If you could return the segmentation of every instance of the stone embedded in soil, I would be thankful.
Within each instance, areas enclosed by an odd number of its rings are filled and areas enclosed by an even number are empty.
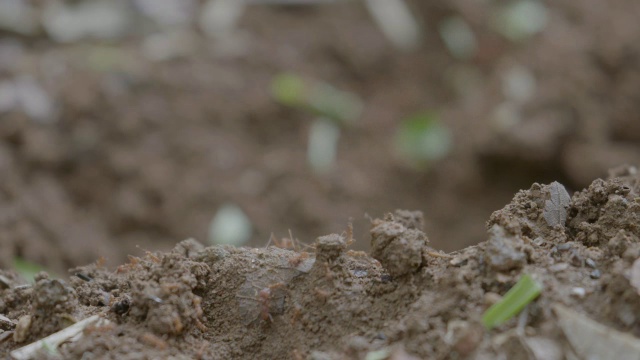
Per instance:
[[[484,330],[480,324],[476,323],[472,323],[465,321],[453,320],[447,326],[447,336],[452,344],[455,351],[462,356],[468,356],[474,352],[474,351],[480,344],[484,335]]]
[[[5,316],[0,314],[0,330],[4,331],[8,330],[12,330],[15,328],[16,324],[10,319]]]
[[[373,221],[370,232],[371,236],[371,256],[380,261],[383,266],[389,273],[392,277],[399,277],[414,272],[419,269],[423,261],[423,253],[428,243],[428,238],[423,232],[414,228],[407,228],[402,221],[398,221],[393,215],[387,214],[384,220],[377,219]]]
[[[617,256],[622,256],[628,248],[630,244],[639,242],[638,238],[632,234],[629,233],[624,230],[620,230],[614,237],[610,239],[607,245],[607,249],[609,250],[610,254]]]
[[[491,268],[497,271],[507,271],[521,268],[526,264],[527,258],[527,253],[532,250],[525,245],[524,241],[518,236],[509,235],[500,225],[493,225],[489,231],[489,238],[485,247],[485,257],[487,262]]]
[[[13,340],[17,343],[21,343],[28,339],[30,335],[30,330],[32,323],[33,318],[29,315],[24,315],[18,319],[17,325],[13,334]]]

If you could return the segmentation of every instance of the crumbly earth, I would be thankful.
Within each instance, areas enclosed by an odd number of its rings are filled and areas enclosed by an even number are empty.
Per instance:
[[[357,238],[367,237],[368,221],[363,214],[381,218],[386,211],[400,207],[421,210],[433,246],[450,252],[484,240],[483,222],[518,190],[535,182],[561,181],[570,191],[583,188],[609,168],[640,159],[640,25],[638,0],[562,0],[546,2],[548,25],[541,34],[513,43],[493,29],[495,15],[511,1],[407,0],[425,30],[420,50],[406,53],[393,47],[359,1],[337,1],[316,6],[292,7],[254,4],[248,7],[230,44],[203,36],[194,22],[179,32],[178,56],[163,60],[147,56],[148,45],[173,30],[140,18],[141,30],[110,42],[86,40],[61,45],[41,31],[30,35],[0,29],[0,259],[0,268],[9,269],[17,256],[58,272],[105,257],[113,267],[141,249],[169,250],[177,239],[193,237],[205,242],[210,221],[222,204],[233,203],[242,208],[253,223],[253,246],[264,246],[272,232],[279,238],[291,231],[297,238],[308,239],[341,230],[351,216]],[[312,114],[279,105],[269,94],[271,78],[287,70],[359,95],[365,104],[363,116],[354,127],[342,131],[335,170],[321,177],[310,173],[305,153]],[[450,156],[422,171],[411,170],[394,154],[393,135],[404,118],[424,110],[435,111],[454,136]],[[459,59],[449,53],[440,35],[443,23],[456,17],[464,20],[474,32],[478,50],[472,59]],[[51,102],[49,113],[34,117],[4,94],[18,84],[37,85]],[[536,79],[531,96],[514,99],[505,89],[508,75],[523,69]],[[360,241],[353,246],[366,251],[368,242]],[[38,7],[46,1],[21,1]],[[74,5],[92,0],[64,1]]]
[[[74,322],[96,314],[111,321],[106,325],[86,328],[81,339],[63,344],[57,351],[33,355],[38,358],[91,359],[228,359],[251,358],[274,359],[496,359],[567,359],[584,357],[565,326],[566,307],[608,327],[640,338],[640,292],[630,273],[640,256],[640,177],[634,168],[622,169],[606,180],[596,180],[587,188],[574,194],[566,204],[554,207],[561,184],[535,184],[517,193],[512,202],[492,215],[487,224],[487,241],[449,254],[432,249],[422,227],[422,213],[401,210],[371,222],[371,253],[352,251],[352,230],[318,238],[311,246],[294,241],[262,248],[206,247],[191,239],[180,242],[171,252],[148,253],[112,270],[99,263],[73,269],[69,280],[52,279],[42,272],[33,286],[26,286],[14,273],[3,271],[0,278],[0,314],[14,324],[5,324],[0,335],[0,352],[5,358],[10,351],[50,334]],[[516,316],[491,331],[480,325],[483,312],[509,290],[523,274],[530,274],[542,287],[541,295]],[[567,215],[559,224],[549,216],[549,210]]]

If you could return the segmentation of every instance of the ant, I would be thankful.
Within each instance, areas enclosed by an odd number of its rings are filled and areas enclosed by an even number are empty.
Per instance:
[[[305,251],[299,253],[297,253],[289,258],[288,260],[289,264],[293,267],[297,267],[298,266],[305,260],[309,258],[309,253]]]
[[[152,346],[160,350],[165,350],[168,346],[167,342],[165,341],[161,338],[151,333],[147,332],[140,336],[139,340],[144,343],[150,346]]]
[[[269,320],[273,323],[273,318],[271,314],[271,302],[272,290],[279,289],[285,287],[285,284],[281,283],[276,283],[278,284],[271,285],[267,287],[260,290],[258,294],[258,299],[260,306],[260,316],[263,321]]]
[[[309,245],[302,242],[293,236],[292,232],[293,231],[289,230],[289,238],[284,237],[280,240],[277,239],[273,233],[271,235],[265,247],[266,249],[273,243],[275,247],[282,249],[291,250],[298,252],[303,249],[314,249],[314,245]]]
[[[283,283],[279,282],[259,289],[255,297],[249,296],[236,295],[236,297],[240,299],[241,312],[244,312],[243,316],[247,325],[253,322],[259,318],[263,321],[268,321],[273,322],[273,318],[272,314],[278,314],[283,311],[282,307],[284,306],[284,295],[279,291],[287,286]],[[257,303],[257,306],[247,306],[247,303],[241,300],[248,300]]]

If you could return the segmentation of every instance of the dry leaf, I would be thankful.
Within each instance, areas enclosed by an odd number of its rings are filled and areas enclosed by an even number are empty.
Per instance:
[[[549,186],[550,199],[545,201],[545,206],[543,215],[548,225],[552,227],[559,224],[564,226],[566,221],[567,213],[566,207],[570,204],[571,198],[563,185],[557,182],[552,182]]]
[[[636,338],[628,333],[621,332],[599,323],[560,304],[555,304],[552,306],[557,318],[558,324],[568,341],[581,359],[605,359],[628,360],[640,360],[640,340]]]
[[[23,360],[42,358],[40,351],[48,349],[55,351],[62,343],[73,342],[77,341],[84,336],[84,330],[91,326],[96,328],[109,325],[112,322],[97,315],[94,315],[48,336],[28,345],[14,350],[10,353],[12,358],[16,360]]]

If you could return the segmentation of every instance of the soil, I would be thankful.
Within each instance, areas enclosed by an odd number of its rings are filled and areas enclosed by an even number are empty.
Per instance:
[[[275,359],[363,359],[383,352],[381,359],[529,358],[546,359],[585,358],[586,354],[571,341],[571,331],[565,327],[563,315],[578,313],[608,327],[608,332],[621,331],[640,337],[640,288],[629,275],[640,257],[640,176],[634,168],[627,168],[619,177],[594,181],[587,189],[577,192],[563,205],[554,208],[553,200],[562,184],[534,185],[517,193],[511,203],[493,214],[487,224],[488,241],[448,254],[430,248],[420,212],[398,211],[370,223],[371,254],[348,249],[353,241],[351,230],[318,238],[311,246],[289,241],[289,247],[239,248],[228,246],[205,247],[194,240],[185,240],[168,252],[156,252],[133,258],[113,271],[98,263],[73,269],[68,283],[40,272],[33,286],[24,287],[12,272],[2,272],[0,313],[26,324],[7,327],[0,348],[4,353],[55,332],[76,321],[96,314],[110,321],[105,325],[85,328],[81,339],[64,344],[54,353],[34,353],[35,358],[190,359],[266,358]],[[517,282],[523,274],[530,274],[542,287],[541,295],[514,318],[491,331],[480,325],[483,312]]]
[[[361,6],[349,3],[309,7],[250,6],[241,21],[237,50],[186,29],[196,47],[182,56],[159,62],[144,56],[144,32],[113,43],[83,42],[61,45],[45,37],[25,38],[8,33],[0,44],[0,76],[5,82],[35,80],[51,98],[50,112],[34,117],[17,108],[4,111],[0,125],[1,213],[0,267],[8,268],[17,255],[57,272],[104,257],[115,266],[143,249],[168,250],[179,240],[191,237],[205,241],[211,219],[222,203],[236,203],[246,212],[254,226],[252,245],[264,245],[273,233],[278,239],[289,234],[307,240],[342,229],[351,217],[356,237],[366,237],[367,214],[376,217],[393,208],[413,208],[425,213],[425,226],[436,248],[452,251],[484,240],[483,224],[492,211],[508,201],[514,192],[534,182],[560,181],[571,189],[580,189],[615,165],[635,162],[640,154],[637,99],[638,56],[637,3],[619,0],[604,10],[595,5],[560,1],[549,4],[549,29],[523,44],[510,44],[484,23],[495,6],[477,6],[461,2],[416,2],[415,9],[426,25],[422,49],[408,54],[393,49]],[[360,123],[344,131],[335,170],[321,177],[310,173],[305,156],[310,114],[285,108],[272,100],[268,90],[272,77],[283,70],[296,72],[359,95],[366,105]],[[451,154],[425,171],[411,170],[394,155],[392,136],[402,118],[426,109],[439,111],[442,122],[453,132],[454,144]],[[464,62],[450,56],[438,35],[438,23],[453,14],[464,18],[478,35],[478,53]],[[537,88],[530,99],[510,106],[521,120],[505,124],[494,115],[509,101],[501,87],[505,71],[515,64],[527,68],[536,76]],[[606,25],[615,17],[616,28]]]
[[[636,164],[640,156],[640,5],[633,0],[581,1],[560,0],[547,4],[549,22],[544,31],[523,42],[508,42],[488,24],[500,2],[411,1],[425,28],[421,49],[406,53],[393,48],[358,1],[303,7],[251,5],[242,17],[231,43],[206,37],[193,26],[183,32],[192,46],[179,56],[159,61],[145,54],[147,28],[115,41],[60,44],[40,32],[30,35],[0,29],[0,94],[6,95],[7,84],[39,85],[52,102],[45,112],[8,106],[5,97],[0,98],[0,270],[0,320],[0,355],[97,313],[111,323],[84,330],[84,337],[59,349],[62,358],[81,358],[84,351],[97,358],[362,358],[381,348],[395,359],[428,358],[557,358],[581,356],[562,327],[560,303],[608,327],[639,336],[637,287],[630,286],[632,267],[638,256],[638,179],[626,164]],[[311,115],[275,103],[268,91],[273,75],[289,70],[357,94],[365,104],[362,120],[342,132],[335,170],[320,176],[309,171],[305,155]],[[453,149],[448,156],[419,171],[409,167],[393,153],[393,134],[404,117],[425,110],[435,110],[453,135]],[[532,274],[544,287],[542,295],[517,318],[489,333],[478,322],[484,310],[514,285],[523,273]],[[240,205],[253,224],[252,248],[206,247],[208,227],[217,209],[226,202]],[[450,55],[439,35],[439,24],[451,16],[461,16],[476,34],[478,47],[475,57],[463,61]],[[525,69],[535,76],[535,89],[528,97],[515,99],[505,89],[505,75],[515,68]],[[11,270],[17,256],[48,269],[30,287]],[[546,202],[558,195],[557,180],[574,196],[549,213]],[[498,212],[518,189],[531,187]],[[277,246],[264,247],[273,234]]]

